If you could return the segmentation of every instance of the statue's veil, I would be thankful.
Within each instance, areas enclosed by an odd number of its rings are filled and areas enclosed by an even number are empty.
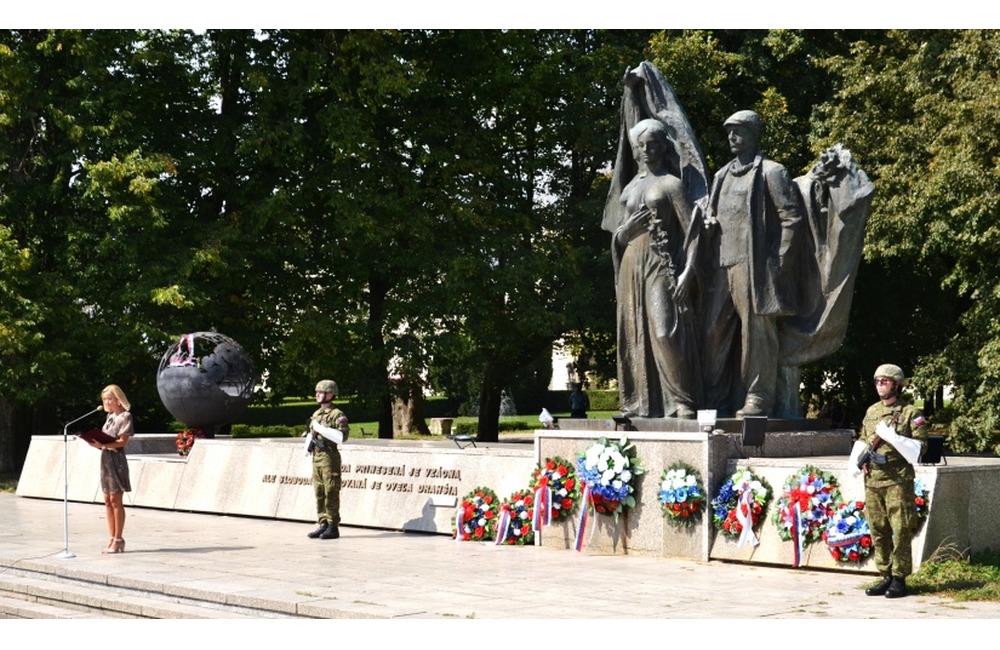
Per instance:
[[[657,119],[666,125],[669,136],[675,150],[672,160],[678,168],[673,170],[683,181],[689,200],[693,204],[707,194],[708,179],[705,161],[699,144],[685,112],[670,85],[657,68],[645,60],[636,68],[626,71],[621,106],[621,120],[619,144],[602,222],[602,229],[614,232],[624,219],[620,203],[622,190],[638,171],[635,154],[628,133],[636,123],[647,118]]]

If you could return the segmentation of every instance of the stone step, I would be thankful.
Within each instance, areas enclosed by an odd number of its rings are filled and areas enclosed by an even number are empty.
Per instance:
[[[23,594],[0,591],[0,619],[93,619],[106,618],[98,613],[84,610],[74,607],[65,607],[51,604],[47,602],[39,601],[32,597]]]
[[[87,618],[197,619],[237,619],[288,618],[286,614],[211,603],[135,589],[117,587],[30,571],[8,570],[0,575],[0,617],[15,618],[45,618],[64,619]]]

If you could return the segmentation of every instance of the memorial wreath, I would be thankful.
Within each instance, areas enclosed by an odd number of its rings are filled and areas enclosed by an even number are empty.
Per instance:
[[[457,541],[488,541],[495,539],[497,513],[500,502],[494,491],[489,488],[477,487],[465,496],[460,502],[455,520],[455,533]]]
[[[558,522],[568,519],[580,498],[580,491],[579,482],[573,464],[559,457],[552,457],[547,459],[537,467],[533,475],[530,485],[535,494],[535,502],[541,509],[547,501],[549,505],[547,513],[550,519]],[[547,512],[539,512],[540,516]]]
[[[497,527],[496,540],[497,544],[520,545],[534,544],[534,533],[532,529],[532,520],[536,501],[534,490],[524,489],[514,493],[501,504]]]
[[[777,500],[776,507],[772,515],[773,523],[777,526],[781,539],[787,541],[799,536],[801,545],[804,546],[821,539],[826,528],[842,500],[836,480],[832,474],[808,465],[786,479],[781,496]]]
[[[199,429],[186,429],[178,433],[175,444],[178,452],[181,456],[187,456],[193,446],[196,439],[204,438],[204,433]]]
[[[930,503],[929,491],[921,480],[918,477],[914,482],[914,489],[915,499],[914,503],[918,520],[918,528],[922,526],[928,515]]]
[[[723,483],[711,504],[713,509],[713,521],[716,527],[720,529],[724,536],[738,540],[744,532],[744,522],[749,522],[752,531],[765,516],[770,497],[771,489],[765,479],[756,476],[750,468],[738,470]]]
[[[872,539],[869,525],[863,513],[865,505],[863,501],[850,501],[842,504],[834,514],[823,533],[823,538],[829,548],[831,555],[836,561],[846,563],[860,563],[872,553]]]
[[[660,489],[658,494],[664,515],[672,526],[679,527],[689,527],[698,522],[705,503],[705,495],[698,472],[692,467],[682,462],[677,462],[664,469],[661,475]]]
[[[626,508],[635,507],[634,486],[634,479],[644,471],[636,454],[635,446],[629,442],[626,436],[622,435],[618,441],[612,442],[603,437],[586,450],[578,455],[577,464],[577,472],[584,485],[585,500],[591,502],[598,513],[617,516]]]

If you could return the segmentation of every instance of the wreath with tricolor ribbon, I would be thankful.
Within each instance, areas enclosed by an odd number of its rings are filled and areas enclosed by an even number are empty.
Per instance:
[[[739,548],[749,543],[755,547],[759,542],[753,531],[765,516],[770,498],[771,489],[766,480],[755,475],[751,468],[739,469],[720,486],[716,496],[711,503],[713,511],[713,522],[725,537],[737,540]]]
[[[542,525],[564,521],[570,517],[579,500],[581,491],[574,465],[559,456],[548,458],[535,468],[529,487],[534,491],[535,506],[533,513],[532,527],[535,531],[540,530]]]
[[[793,566],[800,567],[804,547],[816,541],[821,540],[828,524],[842,501],[840,491],[836,479],[831,473],[820,470],[813,466],[807,465],[787,478],[772,515],[773,522],[778,529],[781,539],[793,542]]]
[[[615,442],[602,437],[577,456],[577,473],[582,484],[582,505],[575,543],[576,550],[581,551],[592,511],[599,514],[612,515],[615,519],[628,508],[635,507],[635,479],[644,472],[635,447],[624,434]]]
[[[832,556],[836,561],[844,563],[860,563],[871,554],[873,542],[868,522],[864,515],[865,502],[861,501],[850,501],[840,505],[825,528],[822,536],[828,547]]]
[[[516,491],[501,503],[497,522],[496,545],[529,545],[534,543],[534,534],[532,523],[536,500],[534,491],[530,489]]]
[[[456,541],[487,541],[495,539],[496,523],[500,502],[494,491],[485,487],[476,487],[461,500],[456,513],[454,525],[454,532]]]

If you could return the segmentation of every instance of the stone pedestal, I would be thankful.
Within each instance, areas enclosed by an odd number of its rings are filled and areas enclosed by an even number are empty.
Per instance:
[[[592,515],[584,551],[591,553],[628,553],[706,561],[712,559],[792,566],[793,558],[792,542],[782,540],[770,516],[787,478],[809,464],[836,476],[844,500],[864,500],[863,483],[849,475],[847,465],[854,431],[826,429],[821,421],[770,421],[763,446],[743,447],[737,421],[721,421],[711,433],[699,432],[695,422],[669,419],[657,421],[634,421],[629,424],[638,431],[617,431],[613,420],[562,420],[562,430],[540,430],[535,432],[539,461],[556,456],[573,461],[601,435],[611,440],[624,433],[635,446],[645,472],[637,481],[636,506],[616,522],[611,516]],[[950,458],[943,464],[918,467],[916,473],[930,492],[930,513],[914,543],[914,570],[943,544],[953,544],[962,550],[983,551],[1000,547],[1000,515],[989,505],[989,496],[1000,491],[1000,459]],[[708,508],[695,526],[683,530],[668,525],[658,501],[659,478],[666,467],[681,460],[699,471],[710,501],[720,486],[738,467],[748,467],[768,480],[773,490],[768,517],[758,528],[759,546],[738,549],[736,544],[715,531]],[[852,571],[875,572],[870,561],[859,566],[834,562],[825,543],[817,542],[806,547],[799,566]],[[539,538],[542,546],[572,550],[579,524],[579,511],[567,521],[544,528]],[[792,430],[803,422],[818,425],[816,430]]]

